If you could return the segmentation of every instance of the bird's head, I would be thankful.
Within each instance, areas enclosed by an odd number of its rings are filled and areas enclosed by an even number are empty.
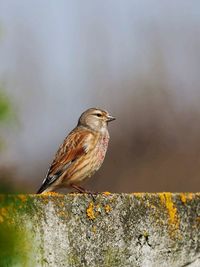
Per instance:
[[[91,108],[82,113],[79,119],[78,124],[79,125],[85,126],[97,131],[99,131],[103,130],[108,127],[107,126],[108,122],[115,120],[116,119],[112,116],[106,111],[101,109],[95,108]]]

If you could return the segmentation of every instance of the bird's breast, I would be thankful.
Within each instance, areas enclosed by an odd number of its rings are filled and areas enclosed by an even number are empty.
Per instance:
[[[107,131],[106,133],[102,134],[99,138],[99,142],[97,144],[97,166],[100,167],[105,157],[108,146],[109,140],[109,135]]]

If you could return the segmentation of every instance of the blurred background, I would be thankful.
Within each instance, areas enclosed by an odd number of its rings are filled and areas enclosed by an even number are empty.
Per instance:
[[[128,192],[147,191],[199,191],[200,182],[200,2],[194,0],[188,1],[178,0],[174,1],[144,0],[79,1],[69,0],[52,1],[0,0],[0,192],[22,192],[33,193],[39,188],[49,166],[59,145],[71,129],[76,125],[79,115],[88,107],[101,107],[108,111],[118,119],[109,125],[111,139],[108,152],[103,166],[85,186],[94,191]]]

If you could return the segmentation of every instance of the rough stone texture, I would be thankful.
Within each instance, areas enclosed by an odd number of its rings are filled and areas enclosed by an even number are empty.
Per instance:
[[[200,194],[184,193],[177,194],[165,193],[159,193],[151,194],[147,193],[119,194],[102,193],[96,196],[76,194],[61,195],[57,194],[35,195],[0,195],[0,235],[3,248],[0,252],[0,266],[53,266],[69,266],[78,267],[82,266],[99,267],[132,267],[136,266],[147,267],[176,267],[183,266],[200,267]],[[5,250],[9,246],[9,253]]]

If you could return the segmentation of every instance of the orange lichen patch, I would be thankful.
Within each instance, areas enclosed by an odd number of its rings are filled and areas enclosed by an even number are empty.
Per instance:
[[[67,215],[64,211],[60,211],[58,214],[59,216],[64,217]]]
[[[7,216],[8,218],[8,212],[7,208],[3,207],[4,208],[0,208],[0,223],[4,221]]]
[[[174,204],[172,200],[172,194],[170,193],[159,193],[159,195],[161,202],[166,208],[168,212],[169,218],[169,222],[170,224],[173,228],[173,230],[177,230],[179,228],[180,222],[177,212],[177,209]]]
[[[103,195],[111,195],[111,193],[107,191],[103,192]]]
[[[111,205],[105,205],[104,209],[105,207],[105,212],[108,213],[110,213],[112,209],[110,206]]]
[[[187,201],[188,200],[192,200],[198,196],[200,196],[200,194],[198,193],[180,193],[180,197],[183,204],[184,202],[184,205]]]
[[[26,202],[27,200],[27,196],[22,194],[18,195],[18,197],[22,202]]]
[[[180,197],[182,202],[184,203],[184,200],[186,202],[188,200],[192,200],[198,196],[198,193],[180,193]]]
[[[65,203],[64,202],[60,202],[59,205],[59,206],[64,207]]]
[[[3,208],[0,209],[0,214],[3,216],[7,216],[7,209],[3,207]]]
[[[190,200],[194,199],[192,198],[196,196],[195,195],[194,193],[188,193],[188,195],[187,195],[189,200]]]
[[[90,220],[94,220],[96,218],[95,213],[94,207],[95,209],[94,204],[95,203],[91,202],[90,203],[87,209],[86,210],[87,216],[88,216]]]
[[[183,193],[181,193],[180,196],[181,201],[184,205],[186,203],[187,199],[185,194]]]

